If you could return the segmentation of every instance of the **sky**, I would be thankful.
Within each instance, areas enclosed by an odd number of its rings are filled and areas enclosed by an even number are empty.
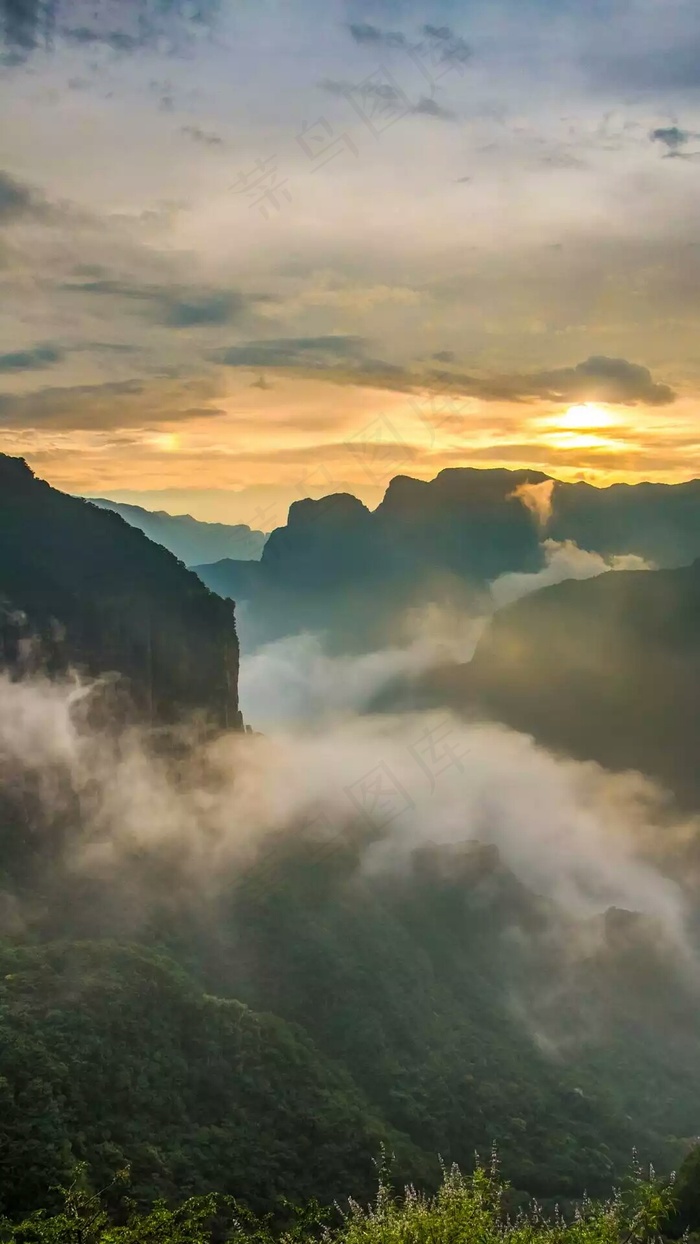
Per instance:
[[[283,523],[291,499],[349,490],[373,506],[397,473],[429,479],[446,466],[534,467],[564,479],[674,481],[700,475],[700,214],[700,8],[694,0],[91,0],[0,0],[0,281],[0,452],[24,455],[37,473],[61,489],[268,529]]]

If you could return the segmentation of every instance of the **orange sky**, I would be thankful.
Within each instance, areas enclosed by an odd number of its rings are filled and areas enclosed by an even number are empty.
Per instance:
[[[476,0],[466,9],[450,0],[428,0],[422,11],[377,0],[290,0],[284,5],[218,5],[210,27],[177,17],[174,6],[152,6],[153,27],[133,21],[132,5],[110,5],[109,24],[81,0],[64,0],[80,15],[78,39],[57,28],[47,45],[8,19],[0,34],[12,44],[0,85],[0,115],[7,116],[0,167],[0,452],[23,454],[38,473],[60,488],[266,527],[283,521],[290,499],[348,488],[373,505],[399,471],[429,478],[446,466],[529,466],[563,478],[680,480],[700,474],[700,229],[697,212],[700,147],[700,103],[687,82],[687,52],[700,18],[687,0],[568,6],[560,23],[545,0]]]
[[[350,489],[372,506],[377,503],[391,478],[399,473],[429,478],[449,466],[534,467],[562,479],[585,479],[600,484],[647,479],[675,481],[700,474],[700,444],[696,400],[678,398],[671,407],[642,407],[595,403],[498,402],[444,393],[405,393],[279,376],[268,390],[251,386],[251,376],[240,376],[209,402],[216,415],[201,412],[169,422],[167,417],[147,428],[3,432],[0,443],[5,452],[25,454],[36,472],[66,491],[113,496],[173,492],[161,498],[162,509],[186,509],[207,521],[246,521],[266,528],[282,521],[290,499]],[[159,498],[150,496],[145,503],[156,505]]]

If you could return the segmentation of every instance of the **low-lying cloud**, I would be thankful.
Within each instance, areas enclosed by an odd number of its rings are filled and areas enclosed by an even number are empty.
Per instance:
[[[542,545],[545,557],[545,565],[537,573],[513,572],[502,575],[492,583],[490,589],[495,608],[501,608],[543,588],[571,579],[581,580],[595,577],[610,571],[638,571],[653,570],[654,566],[635,554],[617,555],[607,558],[596,552],[582,549],[573,541],[569,540],[561,542],[547,538]]]
[[[679,888],[645,852],[648,841],[674,841],[671,829],[656,832],[655,819],[667,814],[655,789],[638,775],[611,775],[595,765],[555,758],[528,738],[496,725],[466,724],[442,712],[360,717],[351,712],[332,726],[280,731],[268,736],[231,733],[213,739],[192,735],[173,757],[143,729],[96,726],[88,714],[100,688],[79,683],[16,682],[0,677],[0,768],[7,791],[32,781],[47,815],[70,816],[64,863],[70,871],[142,888],[149,859],[162,859],[189,887],[205,894],[229,889],[280,832],[309,838],[324,850],[358,827],[371,842],[361,864],[369,873],[402,871],[416,846],[476,840],[497,845],[507,866],[530,888],[582,919],[615,904],[653,917],[679,945],[683,944],[683,899]]]

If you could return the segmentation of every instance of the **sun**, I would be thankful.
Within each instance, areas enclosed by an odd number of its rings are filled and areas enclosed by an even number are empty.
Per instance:
[[[618,421],[612,414],[601,407],[591,403],[575,404],[568,408],[566,412],[554,418],[551,423],[563,431],[590,431],[614,426]]]
[[[556,449],[569,451],[594,450],[622,450],[628,447],[624,434],[626,421],[616,414],[594,403],[587,402],[573,405],[564,411],[547,416],[540,421],[540,428],[544,431],[546,443]]]
[[[149,446],[166,453],[176,453],[180,447],[180,439],[177,434],[165,432],[166,433],[158,433],[148,437],[146,442]]]

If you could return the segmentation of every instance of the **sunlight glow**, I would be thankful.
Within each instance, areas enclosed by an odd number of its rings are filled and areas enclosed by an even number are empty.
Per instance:
[[[587,403],[570,406],[566,412],[552,419],[552,424],[563,430],[576,431],[586,431],[610,427],[618,423],[619,419],[608,411],[596,405]]]

